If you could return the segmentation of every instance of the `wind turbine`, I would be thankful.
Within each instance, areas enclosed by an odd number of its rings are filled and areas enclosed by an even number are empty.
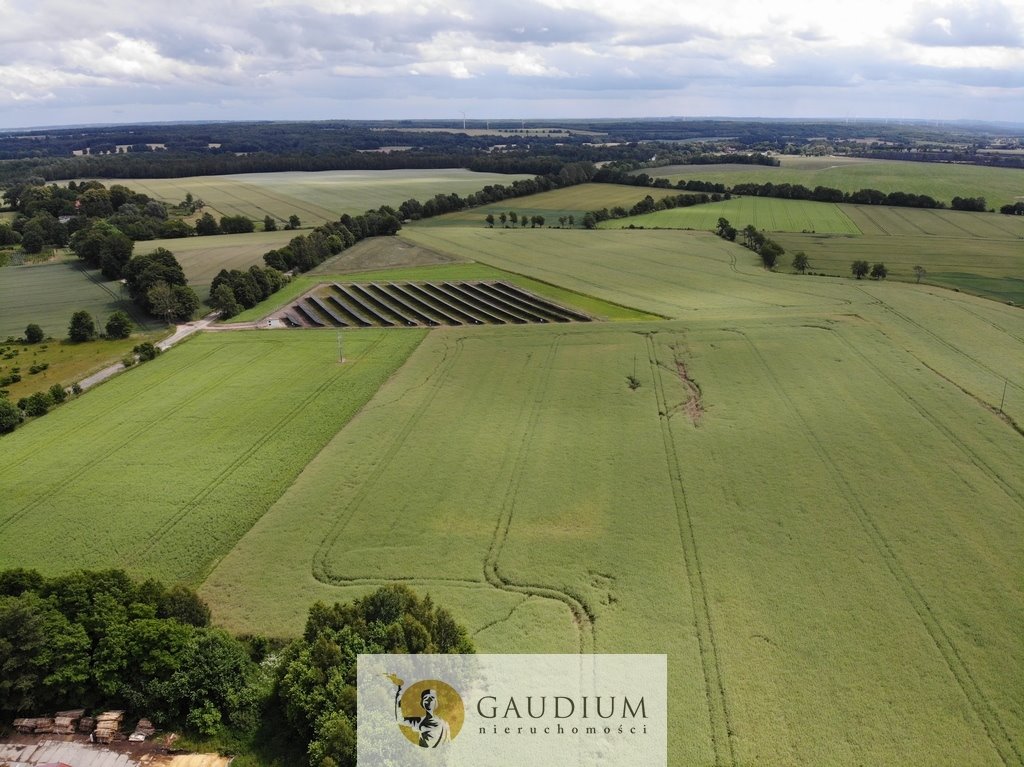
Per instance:
[[[466,130],[466,114],[463,110],[459,113],[462,115],[463,119],[463,130]]]

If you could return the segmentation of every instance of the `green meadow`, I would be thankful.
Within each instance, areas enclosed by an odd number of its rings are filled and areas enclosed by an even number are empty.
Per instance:
[[[1024,199],[1024,174],[1017,169],[954,164],[864,159],[840,157],[802,157],[780,156],[780,167],[738,164],[730,165],[679,165],[650,168],[643,171],[654,178],[667,178],[673,182],[695,179],[723,183],[729,185],[745,182],[802,184],[811,188],[821,185],[851,192],[864,188],[874,188],[886,193],[896,191],[929,195],[949,205],[953,197],[985,197],[988,206],[997,210],[1003,205]]]
[[[422,331],[404,329],[396,333],[361,333],[346,340],[344,364],[339,364],[335,334],[315,332],[285,335],[264,332],[210,334],[193,339],[2,438],[5,458],[0,474],[4,495],[0,508],[0,561],[52,572],[80,568],[123,567],[136,575],[196,582],[268,508],[327,441],[365,403],[422,338]]]

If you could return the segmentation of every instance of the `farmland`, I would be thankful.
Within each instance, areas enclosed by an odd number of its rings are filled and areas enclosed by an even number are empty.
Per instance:
[[[798,200],[789,200],[761,197],[742,197],[720,202],[673,209],[601,222],[598,228],[609,229],[630,227],[714,230],[720,217],[724,217],[735,225],[744,226],[751,223],[755,228],[775,232],[816,232],[846,234],[859,234],[861,230],[848,214],[842,205]]]
[[[61,569],[123,566],[137,574],[197,582],[282,492],[315,454],[375,391],[423,337],[420,330],[363,332],[347,340],[345,365],[338,365],[335,334],[311,332],[286,338],[269,333],[221,334],[199,337],[65,405],[53,414],[4,437],[5,462],[0,472],[4,495],[0,513],[0,561],[53,571],[58,551]]]
[[[435,227],[462,226],[486,226],[485,219],[489,213],[495,217],[515,211],[518,217],[544,216],[548,226],[556,224],[559,216],[573,215],[576,219],[576,226],[581,226],[582,217],[589,211],[618,206],[630,208],[649,193],[664,195],[663,191],[621,185],[588,183],[549,191],[521,198],[510,199],[488,205],[422,220],[417,226]]]
[[[85,566],[109,566],[198,585],[225,629],[284,637],[300,633],[310,602],[351,599],[385,583],[406,583],[450,609],[482,652],[652,652],[669,654],[671,765],[1017,764],[1024,754],[1024,598],[1018,585],[1024,564],[1024,314],[1014,307],[934,286],[766,272],[753,253],[704,231],[650,230],[487,229],[479,208],[463,224],[423,222],[341,254],[239,319],[255,319],[324,282],[504,280],[611,322],[417,329],[247,331],[207,333],[3,438],[0,561],[54,573]],[[806,249],[815,268],[846,274],[849,258],[827,248],[856,247],[902,276],[906,263],[926,262],[930,278],[955,269],[997,280],[1021,279],[1018,221],[999,216],[746,200],[729,201],[784,226],[831,221],[854,228],[777,234],[788,250]],[[593,185],[504,202],[495,209],[561,211],[634,188]],[[194,256],[190,276],[230,264],[213,250]],[[186,261],[197,239],[166,244]]]
[[[119,284],[115,281],[105,281],[98,272],[88,270],[76,259],[28,266],[8,266],[0,269],[0,338],[20,337],[29,323],[39,324],[47,335],[57,338],[65,337],[71,314],[81,309],[87,310],[102,323],[111,312],[120,309],[128,311],[136,325],[143,329],[154,330],[159,326],[139,313],[125,296],[122,300]]]
[[[221,269],[245,269],[254,264],[264,266],[263,255],[270,250],[283,247],[293,238],[302,233],[293,231],[277,231],[242,234],[218,235],[147,241],[136,243],[135,254],[147,254],[160,247],[170,250],[181,265],[191,286],[197,290],[201,299],[205,298],[205,293],[213,279]]]
[[[261,221],[267,214],[284,223],[291,214],[297,214],[304,225],[314,225],[337,219],[343,213],[356,214],[385,205],[396,207],[405,200],[415,198],[424,201],[439,193],[467,195],[491,184],[508,184],[523,176],[469,172],[461,169],[431,170],[409,170],[393,171],[340,171],[271,173],[197,177],[178,179],[132,179],[130,187],[164,202],[178,203],[190,192],[205,202],[208,210],[216,216],[241,215]]]
[[[728,185],[745,182],[802,184],[810,188],[821,185],[851,192],[864,188],[874,188],[886,193],[896,191],[929,195],[948,204],[954,196],[967,197],[984,196],[989,207],[995,208],[1024,199],[1024,173],[1017,169],[902,161],[872,160],[838,157],[799,157],[781,156],[781,167],[736,164],[732,165],[678,165],[644,169],[645,173],[654,177],[667,178],[673,181],[696,179],[724,183]]]

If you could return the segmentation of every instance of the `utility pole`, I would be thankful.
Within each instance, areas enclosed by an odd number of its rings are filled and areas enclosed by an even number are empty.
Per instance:
[[[343,337],[340,328],[337,332],[338,358],[338,363],[341,364],[344,362],[343,349]]]

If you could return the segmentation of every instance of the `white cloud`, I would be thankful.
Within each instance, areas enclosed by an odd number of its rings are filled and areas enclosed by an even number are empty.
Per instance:
[[[654,113],[676,103],[675,113],[749,114],[754,105],[780,117],[803,102],[810,87],[820,113],[847,113],[847,104],[895,104],[910,110],[919,102],[923,118],[977,115],[980,87],[1015,87],[1021,78],[1024,19],[1023,3],[994,0],[859,0],[858,4],[825,0],[813,4],[800,0],[720,0],[715,4],[636,0],[396,0],[386,5],[368,0],[210,0],[206,4],[165,7],[136,0],[107,0],[90,4],[65,0],[0,0],[5,66],[0,67],[0,121],[23,123],[32,103],[93,105],[97,120],[107,119],[108,106],[134,103],[156,115],[160,101],[189,93],[188,116],[218,115],[226,102],[245,105],[254,83],[260,86],[261,99],[245,109],[286,108],[294,112],[247,115],[278,118],[331,116],[324,91],[346,92],[345,116],[373,117],[382,100],[379,81],[388,78],[389,92],[424,103],[446,103],[451,97],[479,102],[478,113],[521,98],[513,113],[526,114],[533,105],[562,114]],[[1024,103],[992,104],[991,113],[1024,119]],[[922,84],[945,89],[946,98],[913,99]],[[559,104],[578,104],[581,99],[592,107],[561,112]]]

